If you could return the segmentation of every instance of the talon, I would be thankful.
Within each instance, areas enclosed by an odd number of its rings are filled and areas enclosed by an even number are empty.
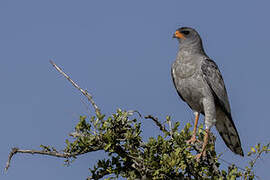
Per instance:
[[[197,139],[195,135],[191,135],[193,136],[188,140],[185,142],[188,144],[194,144],[196,142],[203,143],[201,141]]]
[[[195,157],[198,163],[200,161],[202,154],[203,153],[200,153],[195,156]]]
[[[192,136],[191,139],[187,140],[186,143],[189,144],[193,144],[197,141],[198,141],[195,136]]]
[[[197,154],[195,157],[198,163],[200,160],[200,159],[206,157],[206,152],[204,151],[202,152]]]

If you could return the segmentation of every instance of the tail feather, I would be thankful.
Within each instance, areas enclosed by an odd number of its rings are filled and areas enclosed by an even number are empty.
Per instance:
[[[244,156],[243,149],[242,151],[241,143],[237,130],[231,117],[229,117],[219,108],[217,108],[216,117],[216,128],[219,133],[227,146],[231,151],[242,156]]]

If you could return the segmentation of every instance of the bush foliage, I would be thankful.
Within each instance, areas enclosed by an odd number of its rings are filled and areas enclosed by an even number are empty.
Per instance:
[[[75,128],[75,132],[71,134],[73,141],[66,140],[66,146],[64,153],[77,154],[66,159],[65,163],[70,164],[78,155],[101,150],[107,152],[108,157],[97,162],[95,166],[90,169],[90,176],[86,179],[100,179],[106,177],[109,179],[118,179],[120,176],[131,180],[134,179],[182,179],[186,180],[197,179],[216,179],[220,180],[227,179],[246,179],[250,180],[255,179],[253,168],[255,163],[259,156],[270,151],[269,144],[264,146],[257,144],[247,155],[255,157],[245,169],[240,169],[232,163],[227,169],[220,169],[219,157],[215,151],[215,138],[212,134],[210,137],[210,142],[207,148],[207,156],[198,162],[195,157],[201,148],[202,143],[197,141],[194,145],[190,145],[185,142],[191,137],[192,132],[190,130],[191,126],[188,122],[180,131],[180,125],[178,121],[172,125],[169,116],[165,121],[164,125],[152,116],[144,117],[152,120],[160,129],[162,133],[158,136],[149,138],[147,142],[143,142],[142,137],[141,123],[133,116],[134,112],[128,111],[123,111],[118,109],[116,113],[105,119],[105,115],[100,115],[91,117],[81,116],[79,122]],[[198,140],[203,141],[204,132],[201,125],[197,133]],[[54,151],[49,147],[43,146],[44,150],[49,151]]]

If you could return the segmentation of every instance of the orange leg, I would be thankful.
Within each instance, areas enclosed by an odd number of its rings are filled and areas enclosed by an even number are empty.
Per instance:
[[[198,160],[202,157],[201,156],[205,157],[206,155],[206,147],[208,143],[208,141],[210,130],[208,129],[206,129],[206,135],[204,137],[203,147],[202,148],[202,152],[196,155],[196,159]]]
[[[195,115],[195,123],[192,136],[190,140],[187,141],[188,145],[189,143],[193,144],[197,141],[196,136],[197,127],[199,118],[199,115],[201,114],[197,113]]]

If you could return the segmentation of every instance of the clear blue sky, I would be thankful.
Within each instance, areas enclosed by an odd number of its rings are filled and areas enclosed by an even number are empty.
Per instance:
[[[2,173],[10,150],[14,146],[26,149],[33,148],[38,149],[40,144],[51,145],[63,150],[65,140],[77,122],[79,115],[87,115],[86,110],[82,100],[86,100],[48,63],[51,58],[68,73],[84,88],[88,89],[93,95],[97,103],[107,115],[119,108],[138,110],[144,115],[151,114],[157,116],[161,119],[170,114],[174,121],[180,121],[182,125],[193,120],[193,114],[186,104],[181,101],[173,86],[170,75],[170,67],[176,56],[178,42],[171,36],[178,27],[189,26],[196,28],[202,37],[207,54],[216,61],[222,72],[227,88],[231,104],[233,117],[242,141],[244,152],[248,152],[251,146],[259,142],[265,143],[269,142],[270,133],[269,108],[270,97],[269,70],[270,62],[269,51],[270,45],[269,1],[185,1],[173,0],[169,1],[153,0],[122,1],[58,0],[0,0],[0,79],[1,83],[0,98],[0,115],[1,119],[0,134],[1,139],[0,158],[1,179],[8,180],[23,179],[32,180],[63,179],[67,180],[84,179],[89,175],[88,168],[93,166],[98,159],[104,157],[104,153],[96,153],[84,155],[74,162],[71,167],[63,167],[63,159],[34,155],[16,155],[12,161],[11,167],[7,173]],[[225,145],[218,134],[216,150],[224,153],[223,158],[242,167],[248,162],[248,157],[242,158],[232,153]],[[269,156],[258,162],[255,169],[257,175],[264,179],[270,176],[266,169],[270,166],[270,160]],[[144,121],[143,126],[143,134],[145,138],[158,135],[159,130],[149,121]]]

